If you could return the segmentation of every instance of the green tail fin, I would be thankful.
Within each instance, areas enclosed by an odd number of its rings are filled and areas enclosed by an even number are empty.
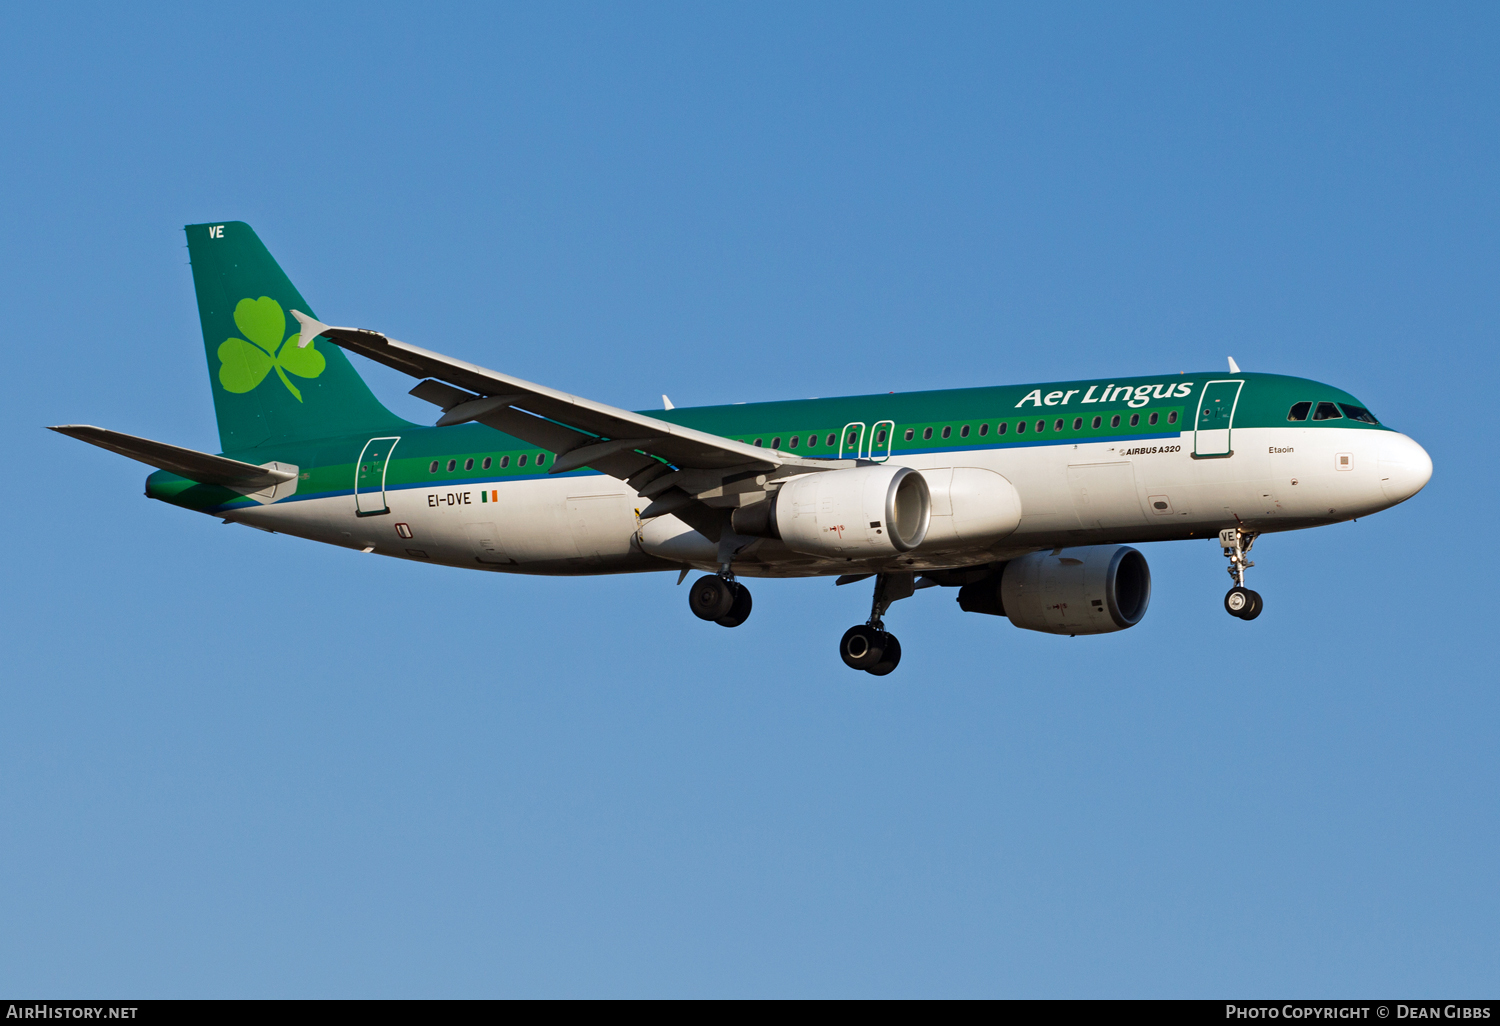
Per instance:
[[[314,439],[361,432],[388,433],[409,426],[379,403],[341,349],[323,340],[298,349],[297,323],[289,314],[293,308],[316,317],[249,225],[239,221],[185,226],[218,423],[222,451],[236,451],[279,442]]]

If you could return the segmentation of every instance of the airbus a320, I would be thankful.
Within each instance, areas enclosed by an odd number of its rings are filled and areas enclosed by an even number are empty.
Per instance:
[[[83,424],[52,429],[159,468],[146,479],[148,497],[236,523],[385,556],[490,572],[571,576],[658,571],[701,574],[686,593],[694,616],[726,628],[743,624],[753,608],[746,578],[836,577],[839,584],[873,581],[870,617],[842,635],[838,652],[847,666],[879,676],[896,669],[902,648],[884,622],[892,603],[928,586],[955,588],[962,611],[1006,617],[1019,628],[1074,637],[1132,628],[1145,616],[1153,587],[1147,561],[1133,543],[1213,538],[1229,563],[1225,611],[1248,622],[1261,614],[1263,598],[1245,585],[1251,547],[1260,535],[1344,522],[1400,504],[1426,486],[1433,464],[1419,443],[1379,422],[1364,403],[1343,389],[1304,378],[1239,371],[1188,373],[676,409],[632,413],[360,329],[321,323],[248,225],[227,221],[186,227],[222,453],[210,454]],[[435,406],[434,427],[399,418],[374,398],[344,349],[418,379],[410,394]]]

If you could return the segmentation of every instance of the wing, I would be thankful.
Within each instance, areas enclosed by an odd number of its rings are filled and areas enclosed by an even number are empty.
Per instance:
[[[475,420],[557,454],[549,473],[560,473],[588,467],[625,481],[654,500],[642,514],[643,518],[683,510],[694,504],[728,507],[759,498],[768,479],[855,465],[853,460],[813,460],[796,457],[582,398],[410,345],[370,330],[326,325],[297,310],[290,311],[302,326],[300,346],[319,336],[377,362],[423,380],[410,393],[444,409],[438,427]]]
[[[61,425],[48,428],[55,431],[201,483],[241,488],[265,488],[296,478],[296,472],[259,466],[89,425]]]

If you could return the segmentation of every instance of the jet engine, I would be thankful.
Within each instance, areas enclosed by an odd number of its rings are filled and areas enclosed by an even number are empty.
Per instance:
[[[1143,617],[1150,602],[1151,580],[1147,561],[1139,551],[1129,546],[1095,545],[1035,553],[1007,562],[1001,569],[962,587],[957,600],[965,611],[1007,616],[1015,626],[1048,633],[1072,635],[1112,633],[1136,625]]]
[[[818,556],[862,559],[891,556],[918,547],[925,539],[932,514],[931,496],[923,475],[909,468],[883,465],[814,473],[788,479],[772,497],[734,510],[730,523],[737,534],[778,539],[795,552]]]

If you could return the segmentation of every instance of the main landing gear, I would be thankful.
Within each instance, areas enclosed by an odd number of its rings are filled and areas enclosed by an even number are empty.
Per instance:
[[[690,607],[695,615],[704,620],[711,621],[725,627],[736,627],[745,622],[752,610],[752,600],[749,590],[726,573],[707,575],[694,582],[689,593]]]
[[[911,596],[914,590],[914,578],[912,574],[878,574],[876,578],[871,615],[867,623],[851,627],[843,636],[840,643],[840,656],[848,667],[878,676],[890,674],[900,662],[901,648],[896,637],[884,629],[883,616],[893,601]]]
[[[1225,596],[1224,603],[1227,613],[1245,620],[1252,620],[1259,616],[1263,608],[1263,600],[1259,593],[1244,587],[1245,570],[1256,564],[1248,560],[1247,555],[1257,535],[1240,527],[1222,530],[1218,536],[1224,555],[1231,561],[1228,570],[1235,584]]]

